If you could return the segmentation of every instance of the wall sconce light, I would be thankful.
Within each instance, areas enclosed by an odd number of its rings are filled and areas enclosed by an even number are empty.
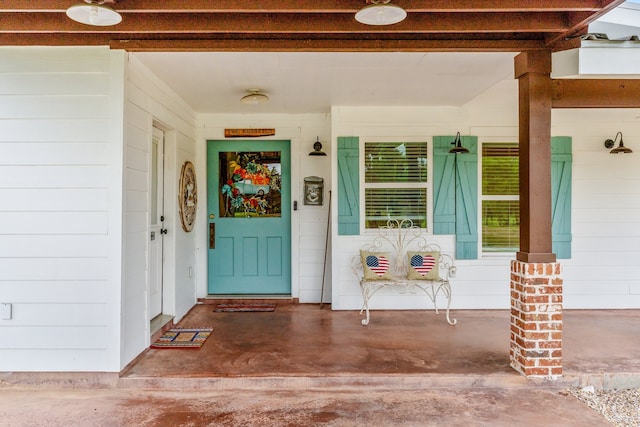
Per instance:
[[[392,0],[370,0],[370,4],[366,5],[356,13],[355,18],[358,22],[368,25],[391,25],[400,22],[406,18],[407,12],[401,7],[389,2]]]
[[[84,0],[86,4],[79,4],[69,7],[66,11],[66,15],[73,20],[80,23],[93,26],[110,26],[118,24],[122,21],[122,17],[119,13],[103,4],[107,0]]]
[[[604,145],[606,148],[611,150],[609,154],[614,154],[623,153],[623,154],[630,153],[634,153],[631,149],[624,146],[623,141],[622,133],[618,131],[614,139],[605,139]],[[620,135],[620,141],[618,147],[614,148],[616,142],[618,138]]]
[[[449,153],[453,153],[455,154],[462,153],[469,153],[468,149],[462,146],[461,137],[460,132],[457,132],[457,134],[453,142],[450,143],[455,146],[449,150]]]
[[[309,156],[324,156],[328,155],[326,153],[322,151],[322,145],[320,141],[318,136],[316,141],[313,146],[314,151],[309,153]]]

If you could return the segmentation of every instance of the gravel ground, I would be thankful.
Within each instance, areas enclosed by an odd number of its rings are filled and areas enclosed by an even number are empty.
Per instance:
[[[616,427],[640,427],[640,389],[610,390],[596,391],[591,387],[586,387],[582,388],[573,388],[568,391],[580,401],[589,407],[602,415]]]

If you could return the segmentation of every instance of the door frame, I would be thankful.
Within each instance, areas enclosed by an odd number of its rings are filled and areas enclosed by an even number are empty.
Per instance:
[[[148,320],[150,321],[156,317],[164,313],[164,252],[165,240],[162,231],[165,228],[164,219],[165,203],[165,146],[166,132],[155,124],[152,128],[152,132],[150,156],[150,180],[151,185],[149,194],[150,198],[149,208],[150,228],[154,229],[149,233],[157,233],[152,240],[150,235],[147,236],[150,248],[154,239],[159,241],[154,244],[158,245],[159,257],[158,264],[154,263],[154,252],[150,249],[149,252],[149,279],[147,296],[148,312]],[[159,298],[159,312],[151,309],[157,304],[151,297],[153,288],[151,279],[157,271],[160,283],[159,286],[159,292],[156,298]],[[156,130],[161,133],[156,160],[154,163],[153,149],[156,136]],[[155,178],[157,182],[158,187],[154,193],[153,189],[154,167],[157,168],[158,174]],[[154,207],[158,210],[158,218],[153,218],[154,206],[154,197],[158,196]],[[156,272],[152,271],[155,265]]]
[[[163,283],[162,296],[163,302],[161,315],[175,316],[176,310],[175,258],[175,236],[180,226],[177,214],[177,184],[176,171],[177,167],[176,162],[177,138],[176,131],[155,118],[149,124],[149,173],[150,178],[152,137],[153,127],[157,127],[164,132],[164,214],[165,218],[164,225],[168,232],[163,238],[163,254],[164,260],[162,264]],[[151,220],[150,216],[151,192],[149,188],[148,197],[149,212],[148,216],[149,226]],[[150,288],[149,278],[145,289],[149,292]],[[147,304],[147,319],[149,308]]]
[[[290,226],[291,254],[290,258],[291,280],[291,298],[299,298],[300,289],[299,268],[300,258],[299,254],[300,248],[299,237],[300,218],[299,214],[302,203],[301,197],[303,184],[300,169],[300,156],[304,153],[312,151],[312,145],[316,138],[315,134],[302,137],[300,127],[278,127],[276,136],[270,137],[260,137],[255,140],[288,140],[290,145],[291,168],[290,172],[291,176],[290,183],[291,204],[289,208],[291,213]],[[199,209],[201,214],[197,216],[198,247],[200,247],[197,257],[197,273],[196,280],[197,298],[208,298],[208,267],[207,263],[208,249],[208,213]],[[224,127],[201,129],[198,135],[198,143],[196,149],[196,169],[204,172],[197,176],[199,189],[207,188],[207,140],[235,140],[224,136]],[[208,202],[206,191],[199,191],[199,206],[206,207]],[[273,127],[273,123],[252,123],[252,127]],[[293,211],[293,204],[296,200],[298,204],[298,211]],[[311,141],[307,147],[303,144],[306,140]],[[246,125],[240,124],[236,127],[242,127]]]
[[[237,237],[241,235],[246,237],[246,229],[241,226],[246,225],[258,235],[258,256],[256,260],[263,259],[264,263],[256,261],[257,275],[265,281],[264,287],[273,292],[258,292],[255,285],[236,286],[236,281],[242,273],[234,269],[232,285],[228,284],[230,277],[216,275],[215,280],[209,273],[207,290],[209,297],[218,297],[222,295],[236,295],[240,297],[256,296],[256,298],[274,296],[290,296],[292,291],[291,270],[291,245],[292,237],[291,220],[293,201],[290,194],[291,184],[291,141],[287,139],[272,140],[248,138],[207,140],[207,165],[214,169],[207,169],[207,205],[213,202],[216,206],[207,206],[207,213],[210,217],[209,224],[217,224],[218,228],[215,238],[233,238],[237,245],[242,246]],[[283,182],[289,185],[283,185],[281,190],[282,200],[281,209],[282,213],[279,217],[256,219],[248,223],[242,218],[224,218],[216,195],[220,194],[220,167],[219,153],[238,152],[268,152],[279,151]],[[260,223],[272,225],[279,230],[274,234],[284,238],[280,253],[284,256],[281,260],[285,267],[276,279],[268,275],[269,256],[267,246],[269,231],[263,227],[259,227]],[[213,250],[207,248],[208,258],[207,267],[225,257],[220,247]],[[243,260],[236,260],[235,256],[232,265],[243,265]],[[217,292],[213,292],[212,286],[218,288]],[[247,236],[255,236],[252,231]],[[237,293],[230,291],[234,288]]]

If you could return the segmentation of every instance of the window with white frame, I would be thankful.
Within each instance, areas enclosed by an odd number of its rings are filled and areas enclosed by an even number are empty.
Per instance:
[[[520,242],[519,174],[519,149],[517,143],[504,143],[484,142],[482,146],[482,190],[481,194],[482,230],[482,251],[486,253],[515,252],[519,250]]]
[[[413,223],[421,228],[427,228],[427,197],[430,184],[428,170],[428,144],[424,142],[365,142],[364,147],[364,167],[365,229],[376,228],[386,225],[389,218],[411,219]]]

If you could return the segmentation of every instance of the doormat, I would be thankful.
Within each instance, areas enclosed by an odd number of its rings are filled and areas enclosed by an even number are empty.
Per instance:
[[[258,303],[254,304],[218,304],[214,310],[214,312],[271,312],[275,311],[276,304],[261,304]]]
[[[178,348],[197,349],[201,348],[204,343],[213,331],[213,328],[176,328],[166,331],[153,345],[152,343],[151,348],[163,349],[170,348]]]

